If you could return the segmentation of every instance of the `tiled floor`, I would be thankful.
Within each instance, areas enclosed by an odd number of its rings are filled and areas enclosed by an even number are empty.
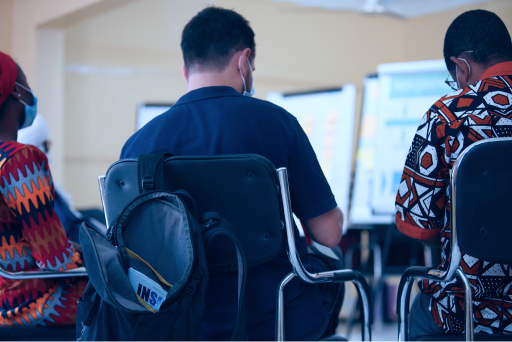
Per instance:
[[[386,283],[388,287],[393,293],[389,293],[390,297],[388,301],[393,304],[385,310],[382,310],[382,296],[377,296],[373,301],[374,324],[372,326],[372,341],[396,341],[398,338],[398,325],[396,322],[388,323],[383,323],[383,317],[384,311],[387,312],[387,317],[392,317],[396,318],[395,312],[396,292],[400,278],[399,276],[386,276]],[[357,298],[358,296],[354,286],[348,285],[346,287],[344,300],[342,310],[340,314],[340,323],[335,333],[346,338],[350,341],[360,341],[362,336],[361,333],[361,325],[359,322],[353,325],[349,332],[347,324],[347,317],[354,317]]]
[[[398,323],[383,323],[377,321],[372,327],[372,341],[397,341],[398,337]],[[361,324],[355,324],[352,329],[350,334],[347,334],[347,326],[345,322],[341,321],[335,333],[346,338],[350,341],[361,341]]]

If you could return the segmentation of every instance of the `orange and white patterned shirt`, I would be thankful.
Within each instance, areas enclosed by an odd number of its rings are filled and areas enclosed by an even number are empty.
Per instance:
[[[442,248],[442,262],[438,269],[446,270],[450,256],[450,234],[451,204],[449,184],[450,175],[453,164],[462,151],[472,144],[483,139],[512,136],[512,62],[504,62],[489,68],[476,83],[447,95],[438,100],[425,114],[417,131],[408,154],[396,199],[396,225],[401,232],[416,239],[424,240],[439,237]],[[512,266],[492,263],[474,258],[463,251],[461,265],[472,286],[474,309],[474,333],[512,333]],[[462,333],[464,329],[464,290],[459,280],[447,283],[442,283],[425,280],[419,282],[423,292],[431,295],[430,309],[437,324],[447,333]]]

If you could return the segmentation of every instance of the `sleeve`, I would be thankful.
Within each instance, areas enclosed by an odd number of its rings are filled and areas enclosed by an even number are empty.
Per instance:
[[[84,265],[78,252],[74,251],[71,242],[67,237],[63,227],[54,209],[54,187],[46,156],[34,146],[26,145],[8,159],[2,167],[1,172],[3,183],[2,191],[5,201],[16,218],[22,230],[22,235],[30,245],[32,256],[40,269],[54,271],[70,269]]]
[[[295,117],[293,121],[292,140],[288,164],[288,168],[290,187],[290,192],[292,208],[296,216],[303,221],[319,216],[333,209],[337,206],[334,196],[319,163],[316,155],[307,136]]]
[[[446,122],[442,115],[438,115],[438,108],[433,106],[424,116],[415,135],[407,156],[404,169],[395,202],[396,216],[396,223],[399,230],[406,235],[416,239],[425,240],[435,238],[446,223],[447,194],[449,181],[449,165],[446,160],[445,153],[445,138]]]

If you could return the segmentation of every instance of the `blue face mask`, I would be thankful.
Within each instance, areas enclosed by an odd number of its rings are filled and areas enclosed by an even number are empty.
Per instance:
[[[241,60],[242,56],[240,56],[239,63],[240,74],[242,78],[244,86],[244,90],[243,95],[246,96],[252,97],[253,96],[255,92],[253,84],[252,67],[248,59],[247,60],[249,67],[249,68],[251,75],[251,88],[250,92],[247,92],[246,90],[246,86],[244,76],[242,75],[241,66]]]
[[[23,123],[21,127],[19,128],[22,129],[31,126],[36,116],[37,112],[37,102],[38,102],[36,97],[31,90],[15,81],[16,85],[24,89],[32,94],[34,103],[31,105],[29,105],[20,99],[17,100],[24,105],[25,114],[25,118]]]

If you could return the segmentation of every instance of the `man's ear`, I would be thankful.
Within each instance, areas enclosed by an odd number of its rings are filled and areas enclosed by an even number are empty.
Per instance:
[[[460,82],[459,86],[464,87],[465,87],[469,84],[470,72],[470,67],[468,63],[467,59],[458,58],[454,56],[453,56],[449,59],[457,66],[458,74],[458,81]],[[453,79],[457,80],[457,74],[455,74],[455,78]]]
[[[245,48],[236,60],[237,66],[240,65],[240,69],[243,75],[247,75],[249,66],[246,62],[249,58],[251,54],[251,49],[249,48]],[[238,64],[239,62],[240,60],[240,64]]]
[[[188,83],[188,73],[185,65],[183,65],[182,68],[182,75],[186,83]]]
[[[252,52],[250,48],[245,48],[243,51],[243,58],[248,59],[249,59],[250,55],[251,57]]]

